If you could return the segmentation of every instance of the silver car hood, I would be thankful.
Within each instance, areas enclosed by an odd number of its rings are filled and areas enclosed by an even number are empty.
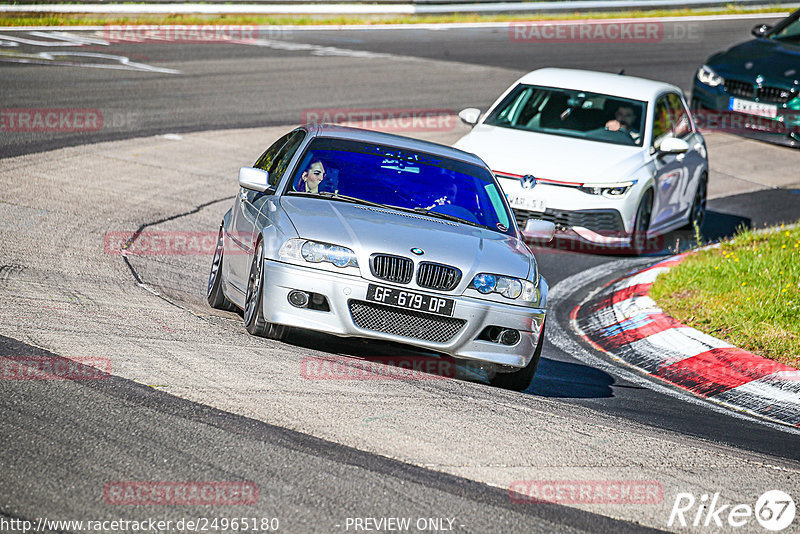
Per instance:
[[[477,273],[482,272],[525,278],[529,275],[531,254],[524,243],[516,238],[485,229],[415,214],[355,204],[304,197],[284,197],[280,202],[295,227],[300,237],[349,247],[356,253],[364,278],[372,278],[368,265],[370,254],[385,253],[411,258],[417,262],[428,261],[458,267],[464,275],[457,289],[463,289]],[[421,248],[425,253],[417,257],[411,252],[411,248]]]

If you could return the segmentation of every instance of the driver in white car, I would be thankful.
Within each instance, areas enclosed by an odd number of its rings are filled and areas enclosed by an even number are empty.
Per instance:
[[[620,104],[615,112],[615,118],[610,120],[606,123],[605,128],[610,131],[619,131],[627,133],[636,141],[638,141],[640,136],[639,132],[635,131],[634,127],[636,120],[636,115],[632,106],[625,104]]]

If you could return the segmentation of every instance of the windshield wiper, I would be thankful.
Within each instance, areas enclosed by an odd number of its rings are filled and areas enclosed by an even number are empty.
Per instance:
[[[378,203],[358,198],[325,191],[317,194],[326,198],[338,199],[350,202],[362,204],[370,206],[401,211],[411,211],[429,216],[448,220],[482,228],[486,228],[486,226],[455,216],[443,213],[433,212],[425,208],[420,207],[410,208]]]
[[[444,219],[469,225],[482,228],[488,228],[487,226],[459,217],[453,215],[437,212],[432,211],[426,208],[418,207],[413,209],[414,212],[423,214],[431,217]]]
[[[319,196],[346,201],[348,202],[361,204],[374,207],[385,208],[392,208],[384,204],[379,203],[366,200],[356,197],[334,193],[326,191],[323,191],[318,193]]]
[[[366,200],[355,197],[340,194],[327,191],[319,191],[318,193],[302,192],[290,192],[292,196],[296,195],[300,196],[315,197],[321,197],[329,199],[333,199],[353,203],[366,205],[374,207],[385,208],[394,208],[387,205]]]

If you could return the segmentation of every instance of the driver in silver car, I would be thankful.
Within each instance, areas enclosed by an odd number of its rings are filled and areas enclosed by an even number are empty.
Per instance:
[[[297,192],[319,193],[319,187],[326,175],[326,172],[322,160],[316,159],[311,161],[306,170],[302,173],[300,181],[296,188]]]

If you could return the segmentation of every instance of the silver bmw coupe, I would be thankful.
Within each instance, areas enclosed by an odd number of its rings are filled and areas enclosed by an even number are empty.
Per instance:
[[[265,151],[252,166],[239,169],[239,193],[222,221],[207,287],[208,304],[217,309],[242,309],[247,332],[280,341],[291,326],[342,336],[354,336],[399,342],[467,361],[490,371],[492,385],[523,391],[530,385],[542,351],[548,286],[524,240],[496,178],[482,160],[471,154],[441,145],[398,136],[338,126],[308,125],[287,133]],[[546,221],[531,221],[525,232],[531,238],[549,240],[555,228]]]

